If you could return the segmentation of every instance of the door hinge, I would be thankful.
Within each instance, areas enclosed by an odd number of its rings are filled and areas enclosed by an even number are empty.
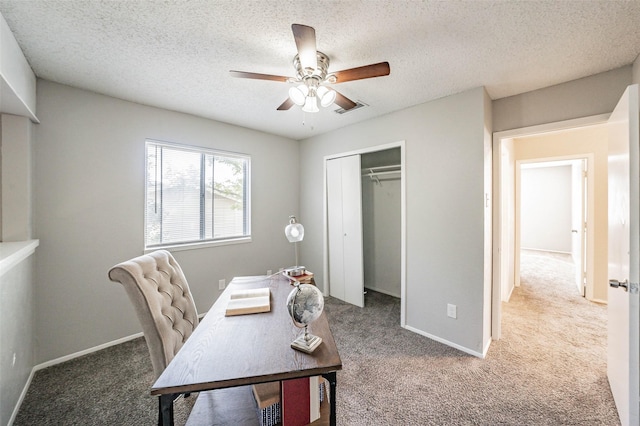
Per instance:
[[[629,292],[632,294],[638,294],[639,290],[639,283],[629,283]]]

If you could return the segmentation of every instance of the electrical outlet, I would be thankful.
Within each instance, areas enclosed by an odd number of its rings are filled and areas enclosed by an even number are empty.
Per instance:
[[[272,271],[273,270],[269,269],[266,274],[269,276],[273,275],[272,274]]]
[[[447,307],[447,316],[451,318],[457,318],[457,306],[452,304],[448,304]]]
[[[226,285],[226,280],[224,279],[220,279],[219,282],[219,290],[224,290]]]

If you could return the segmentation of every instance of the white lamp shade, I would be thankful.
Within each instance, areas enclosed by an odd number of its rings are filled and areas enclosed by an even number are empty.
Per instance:
[[[333,104],[336,98],[336,92],[324,86],[322,86],[317,89],[317,94],[320,99],[321,104],[323,107],[327,107]]]
[[[317,97],[315,96],[307,96],[305,103],[302,109],[303,111],[312,113],[319,112],[319,109],[317,103]]]
[[[289,96],[294,103],[301,106],[305,104],[306,98],[307,93],[308,95],[308,89],[305,85],[301,85],[297,87],[291,87],[289,90]]]
[[[296,222],[295,216],[290,216],[290,223],[286,226],[285,230],[285,234],[289,242],[298,242],[303,240],[304,236],[304,228],[302,224]]]
[[[289,224],[285,229],[285,234],[289,242],[298,242],[303,240],[304,234],[304,227],[298,223],[293,224]]]

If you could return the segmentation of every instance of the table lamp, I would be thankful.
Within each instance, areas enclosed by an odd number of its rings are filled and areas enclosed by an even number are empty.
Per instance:
[[[305,268],[298,265],[298,250],[297,246],[298,242],[302,241],[304,237],[304,228],[301,224],[296,221],[296,217],[292,215],[289,218],[289,224],[285,228],[285,236],[287,237],[288,241],[294,244],[295,258],[295,267],[287,269],[287,274],[291,276],[299,276],[305,274]]]

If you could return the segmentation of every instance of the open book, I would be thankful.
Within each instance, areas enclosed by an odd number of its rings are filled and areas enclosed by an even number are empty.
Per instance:
[[[228,316],[267,312],[270,311],[270,288],[259,288],[257,289],[253,289],[237,290],[231,293],[230,299],[228,303],[225,315]]]

